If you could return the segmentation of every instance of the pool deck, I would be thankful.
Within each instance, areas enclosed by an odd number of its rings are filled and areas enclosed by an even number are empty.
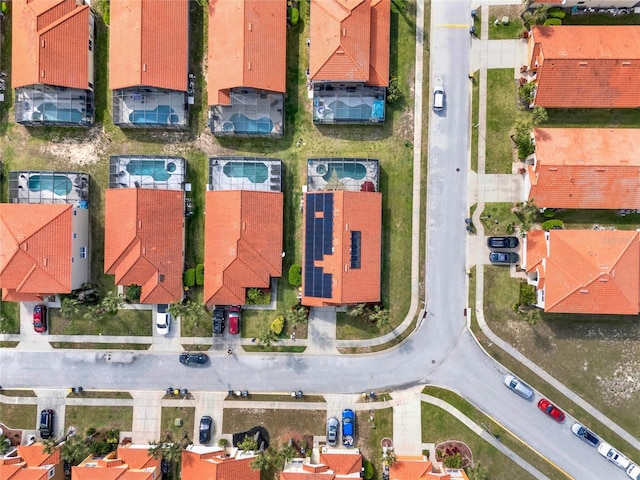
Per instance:
[[[211,157],[209,160],[209,179],[208,190],[216,191],[243,190],[273,192],[282,192],[282,161],[278,159],[262,157]],[[267,177],[265,181],[260,183],[255,183],[245,176],[240,177],[230,176],[225,173],[224,168],[229,163],[263,163],[267,169]]]
[[[183,190],[184,186],[186,163],[185,159],[181,157],[132,155],[110,156],[110,165],[109,188],[141,188],[175,190]],[[131,161],[142,162],[149,162],[153,167],[158,162],[162,162],[166,165],[172,163],[176,166],[175,170],[168,172],[170,174],[167,180],[158,180],[151,174],[130,174],[127,167]]]
[[[342,166],[347,169],[354,164],[359,164],[365,166],[365,173],[362,179],[354,178],[345,175],[338,180],[342,186],[340,189],[351,191],[361,191],[362,185],[366,182],[370,182],[375,186],[375,191],[379,191],[379,162],[374,159],[356,158],[358,159],[338,158],[316,158],[307,160],[307,192],[328,190],[332,188],[326,188],[332,180],[330,177],[328,182],[324,177],[331,170],[331,166],[338,169]]]
[[[237,135],[258,136],[282,136],[284,132],[284,94],[275,92],[252,92],[245,94],[234,91],[231,96],[231,105],[212,105],[210,112],[210,127],[213,134],[217,136],[233,136]],[[236,114],[243,115],[249,119],[256,121],[262,118],[269,118],[274,125],[269,133],[243,132],[227,128],[234,123],[230,120]]]
[[[50,124],[89,124],[93,123],[93,118],[86,115],[87,109],[87,92],[82,90],[74,89],[61,90],[59,91],[54,87],[49,87],[41,91],[36,89],[23,88],[17,89],[16,96],[16,121],[21,123]],[[43,119],[43,114],[42,110],[44,104],[53,104],[60,110],[74,110],[82,117],[80,121],[76,122],[61,120]],[[50,115],[53,110],[44,110]]]
[[[82,201],[88,201],[89,197],[89,175],[81,172],[63,172],[41,171],[12,171],[9,175],[9,197],[11,203],[36,204],[72,204],[77,205]],[[29,188],[29,179],[35,176],[50,176],[52,175],[66,177],[71,181],[72,187],[69,193],[65,195],[58,194],[49,189],[33,190]]]
[[[176,91],[165,91],[153,89],[124,89],[113,91],[113,110],[114,124],[124,126],[132,126],[146,128],[186,128],[188,125],[188,111],[186,107],[186,92]],[[177,122],[157,123],[135,123],[130,121],[130,115],[135,111],[148,111],[155,115],[155,109],[159,106],[169,106],[173,111],[171,115],[175,115],[179,118]]]

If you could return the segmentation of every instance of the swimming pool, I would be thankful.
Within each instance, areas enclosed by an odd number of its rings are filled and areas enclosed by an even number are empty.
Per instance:
[[[176,171],[176,165],[173,161],[167,163],[163,160],[131,160],[126,164],[126,169],[130,175],[144,176],[152,176],[155,181],[162,182],[167,181],[171,176],[171,172]]]
[[[273,128],[273,123],[269,118],[263,117],[257,120],[254,120],[249,118],[243,114],[235,113],[229,119],[233,124],[235,133],[247,133],[268,134],[272,132]]]
[[[78,109],[61,108],[53,103],[45,102],[40,104],[37,112],[34,112],[33,117],[34,120],[40,120],[61,122],[74,123],[80,123],[82,120],[82,114]]]
[[[362,180],[366,175],[366,167],[360,163],[348,163],[328,162],[326,165],[326,170],[323,176],[324,180],[328,182],[331,177],[333,171],[335,171],[339,178],[348,177],[357,180]],[[320,164],[317,168],[317,173],[322,173],[324,165]]]
[[[133,124],[167,125],[178,124],[180,120],[178,116],[175,113],[172,107],[168,105],[158,105],[154,110],[134,110],[129,116],[129,121]]]
[[[223,170],[224,174],[230,177],[244,177],[253,183],[262,183],[266,181],[268,177],[268,169],[265,163],[259,162],[229,162],[224,165]]]
[[[68,195],[71,191],[73,187],[73,183],[66,175],[46,174],[34,174],[29,177],[28,182],[28,188],[32,191],[48,190],[53,192],[57,195],[64,196]]]

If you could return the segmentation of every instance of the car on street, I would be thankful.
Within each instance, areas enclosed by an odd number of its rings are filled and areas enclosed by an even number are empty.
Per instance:
[[[207,443],[210,441],[213,422],[212,417],[208,416],[202,416],[200,421],[199,432],[199,443]]]
[[[640,466],[639,466],[635,464],[631,463],[629,467],[627,468],[626,472],[629,477],[633,480],[640,480]]]
[[[225,309],[221,307],[215,307],[213,314],[213,334],[219,334],[223,333],[225,326]]]
[[[39,428],[40,435],[42,439],[49,439],[53,435],[54,421],[54,411],[51,409],[45,409],[41,411],[40,417]]]
[[[516,264],[519,260],[519,255],[514,252],[499,252],[491,251],[489,257],[490,263],[503,264]]]
[[[496,236],[488,237],[487,243],[489,248],[515,248],[519,246],[519,241],[517,237],[512,236],[500,237]]]
[[[558,422],[562,422],[565,420],[565,416],[563,412],[550,402],[546,399],[542,398],[538,403],[538,408]]]
[[[503,378],[503,383],[510,389],[519,395],[526,399],[530,398],[534,395],[533,389],[519,379],[514,376],[510,374],[506,374]]]
[[[626,469],[631,465],[631,461],[629,459],[606,442],[601,442],[597,449],[598,453],[599,453],[617,466],[621,468]]]
[[[239,332],[240,318],[240,314],[241,310],[239,306],[233,305],[229,307],[228,324],[228,330],[229,334],[238,334]]]
[[[596,447],[600,442],[600,440],[595,434],[579,423],[574,423],[571,428],[572,433],[573,433],[581,439],[592,446]]]
[[[327,443],[331,446],[335,446],[337,443],[339,426],[339,422],[337,418],[331,417],[327,423]]]
[[[208,362],[208,357],[206,354],[197,352],[187,352],[179,354],[179,360],[181,364],[186,365],[191,365],[204,364]]]
[[[33,310],[33,323],[34,331],[40,333],[46,332],[47,328],[47,309],[45,305],[40,305],[35,306]]]
[[[441,111],[444,109],[445,95],[444,89],[440,86],[435,86],[433,93],[433,111]]]
[[[171,324],[171,315],[166,312],[158,312],[156,319],[156,330],[157,334],[162,335],[166,335],[169,333]]]
[[[345,447],[353,447],[355,444],[355,414],[353,410],[349,409],[345,409],[342,413],[342,442]]]

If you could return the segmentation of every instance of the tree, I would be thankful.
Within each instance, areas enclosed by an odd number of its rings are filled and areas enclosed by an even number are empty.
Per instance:
[[[47,454],[51,454],[56,450],[57,446],[57,442],[53,439],[47,439],[43,441],[43,452]]]
[[[466,472],[470,480],[487,480],[488,476],[488,468],[484,465],[479,462],[474,466],[467,467]]]
[[[363,459],[363,478],[366,480],[370,480],[373,478],[374,472],[374,468],[371,462],[365,459]]]
[[[258,470],[263,471],[269,468],[271,464],[270,458],[263,454],[259,454],[250,464],[251,470]]]
[[[252,436],[246,435],[243,440],[239,443],[238,444],[238,448],[245,451],[257,451],[258,447],[258,445],[256,439]]]
[[[272,345],[278,338],[276,334],[269,326],[261,330],[258,336],[258,340],[260,344],[267,347]]]
[[[285,464],[290,461],[296,456],[297,452],[290,443],[284,443],[277,452],[275,456],[277,464]]]
[[[353,317],[361,317],[364,313],[364,312],[366,305],[365,303],[362,303],[358,304],[352,305],[347,308],[347,315]]]
[[[402,93],[400,89],[399,84],[397,77],[393,76],[389,80],[389,85],[387,88],[387,94],[386,99],[388,104],[394,103],[398,101],[402,98]]]
[[[220,438],[217,443],[219,444],[217,445],[223,448],[225,448],[227,447],[229,443],[227,439],[225,438]]]
[[[380,329],[389,325],[390,323],[389,315],[389,311],[385,309],[380,307],[379,305],[374,305],[374,311],[370,314],[369,319],[371,322],[375,322],[377,328]]]
[[[127,285],[125,296],[126,294],[126,299],[131,302],[137,302],[140,300],[141,292],[141,285],[132,284],[128,286]]]
[[[80,311],[80,303],[77,299],[70,297],[66,297],[61,299],[60,314],[63,318],[70,318],[74,317],[78,315]]]
[[[548,119],[548,114],[545,108],[539,106],[535,106],[532,112],[531,120],[533,128],[534,127],[546,122]]]
[[[77,437],[70,437],[62,446],[60,450],[62,459],[72,465],[77,465],[90,455],[91,451],[88,444],[83,440]]]
[[[308,312],[307,308],[299,304],[292,307],[290,311],[286,313],[286,320],[290,322],[293,326],[299,323],[307,323],[308,319]]]
[[[11,443],[9,438],[6,435],[2,434],[0,436],[0,455],[1,455],[7,452],[10,447]]]
[[[197,303],[190,300],[185,301],[187,302],[181,303],[179,302],[173,303],[168,306],[167,310],[174,318],[181,317],[183,321],[184,321],[196,324],[200,321],[207,320],[208,314],[203,305]]]
[[[548,17],[548,13],[549,11],[550,5],[546,4],[542,4],[537,7],[532,14],[531,19],[533,23],[538,24],[543,24]]]
[[[112,315],[116,314],[119,308],[123,306],[125,302],[123,296],[112,291],[109,291],[101,301],[100,306],[104,309],[105,313]]]

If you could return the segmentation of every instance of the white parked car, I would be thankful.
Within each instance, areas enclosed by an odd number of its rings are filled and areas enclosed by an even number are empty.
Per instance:
[[[637,465],[632,463],[628,468],[626,472],[629,477],[633,480],[640,480],[640,466]]]
[[[629,467],[631,463],[629,459],[621,453],[615,449],[609,444],[605,442],[601,442],[597,449],[600,454],[619,467],[625,469]]]
[[[171,317],[169,313],[157,313],[156,326],[156,330],[157,334],[161,335],[165,335],[169,333],[171,324]]]

